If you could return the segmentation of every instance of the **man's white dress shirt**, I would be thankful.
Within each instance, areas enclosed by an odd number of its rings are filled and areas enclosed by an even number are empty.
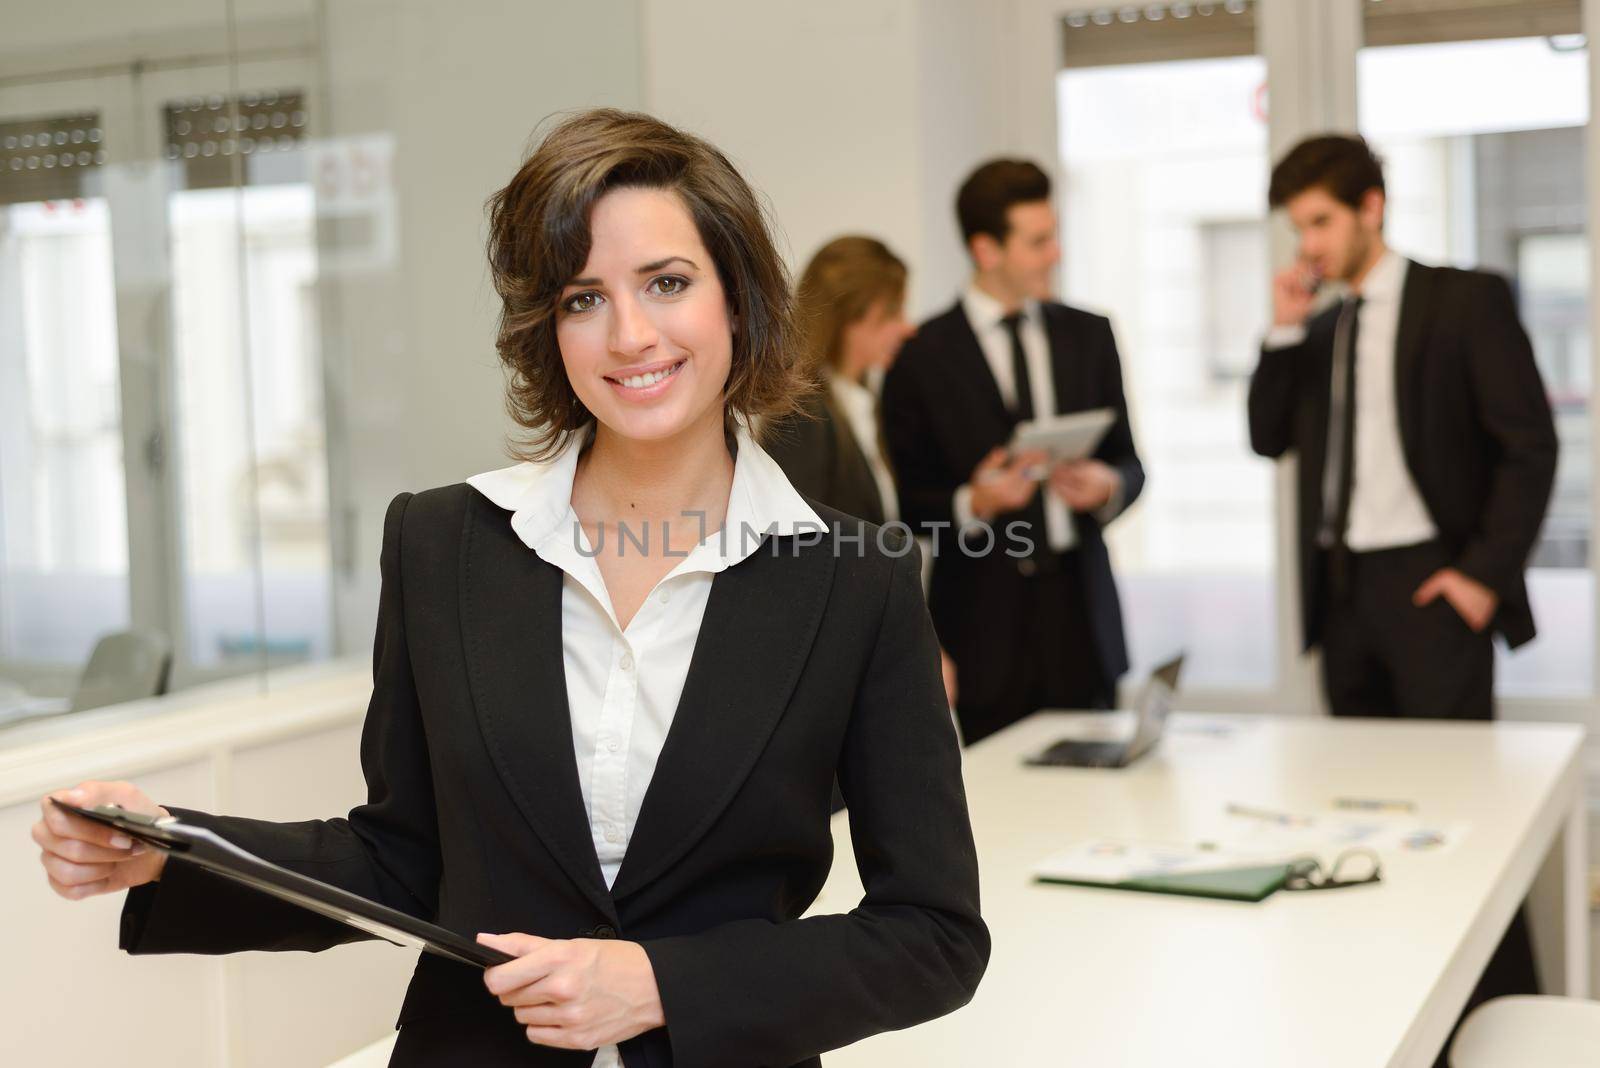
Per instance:
[[[961,297],[963,311],[976,336],[1007,409],[1015,409],[1016,397],[1010,335],[1003,321],[1006,316],[1004,305],[974,285],[969,285]],[[1021,309],[1023,317],[1019,330],[1028,371],[1034,419],[1043,419],[1058,414],[1049,340],[1041,303],[1029,300]],[[1041,482],[1037,492],[1043,495],[1047,545],[1052,551],[1062,552],[1075,547],[1077,536],[1069,507],[1049,487],[1048,482]],[[969,482],[957,488],[953,500],[954,521],[959,531],[980,524],[971,507],[972,488]],[[1123,487],[1119,476],[1107,502],[1092,513],[1100,523],[1107,524],[1121,511]]]
[[[1015,411],[1017,392],[1014,373],[1010,334],[1003,321],[1007,313],[1001,303],[974,285],[969,285],[961,297],[963,310],[975,334],[1007,408]],[[1048,337],[1041,304],[1030,300],[1021,309],[1023,317],[1019,330],[1027,366],[1034,419],[1043,419],[1057,414],[1056,395]],[[1047,545],[1054,551],[1061,552],[1076,546],[1076,534],[1067,505],[1049,489],[1048,483],[1041,483],[1038,492],[1043,495]],[[964,529],[977,521],[971,509],[971,486],[965,485],[956,491],[954,505],[957,526]]]
[[[1406,465],[1399,426],[1396,392],[1396,349],[1402,298],[1410,262],[1390,249],[1370,270],[1361,287],[1356,340],[1356,374],[1354,467],[1345,543],[1352,551],[1371,551],[1419,544],[1437,536],[1437,530]],[[1266,339],[1267,350],[1291,347],[1305,341],[1304,326],[1273,327]]]

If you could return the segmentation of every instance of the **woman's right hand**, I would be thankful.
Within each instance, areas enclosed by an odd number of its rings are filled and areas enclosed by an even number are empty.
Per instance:
[[[60,896],[72,900],[129,889],[159,879],[166,859],[163,852],[145,846],[112,829],[68,813],[51,802],[52,796],[84,809],[111,803],[133,812],[163,816],[170,815],[131,783],[89,781],[71,789],[53,792],[41,801],[42,817],[32,828],[31,836],[41,849],[41,861],[52,889]]]

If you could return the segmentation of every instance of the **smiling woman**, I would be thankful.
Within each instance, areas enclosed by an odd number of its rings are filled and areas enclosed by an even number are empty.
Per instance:
[[[491,268],[504,305],[498,346],[510,370],[509,407],[528,435],[520,464],[394,500],[385,523],[374,684],[361,750],[370,799],[343,818],[284,825],[161,807],[130,783],[86,783],[58,795],[82,807],[108,803],[197,824],[270,861],[477,939],[515,958],[485,971],[423,954],[401,1010],[392,1065],[566,1065],[584,1062],[558,1050],[594,1050],[593,1067],[817,1065],[819,1053],[949,1012],[971,998],[990,954],[957,750],[914,544],[801,497],[748,431],[752,418],[785,414],[800,397],[789,286],[752,190],[714,147],[647,116],[598,110],[559,123],[492,204]],[[33,832],[52,888],[71,900],[126,889],[121,944],[132,953],[321,949],[365,935],[137,848],[47,802]],[[846,804],[865,896],[851,913],[803,918],[833,859],[830,808],[835,782]]]

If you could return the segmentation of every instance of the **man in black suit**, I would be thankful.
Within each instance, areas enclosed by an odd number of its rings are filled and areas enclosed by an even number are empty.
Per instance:
[[[1127,417],[1119,357],[1107,319],[1051,301],[1051,277],[1060,254],[1048,175],[1028,161],[996,160],[977,168],[957,193],[957,216],[975,272],[956,306],[919,327],[886,377],[882,402],[885,433],[906,523],[935,542],[929,604],[941,642],[954,660],[960,682],[957,713],[968,744],[1044,707],[1108,708],[1128,661],[1119,602],[1101,530],[1137,498],[1145,481]],[[1058,465],[1040,476],[1037,455],[1009,453],[1006,446],[1018,421],[1101,407],[1114,409],[1117,419],[1091,459]]]
[[[1515,648],[1535,635],[1523,574],[1552,489],[1558,445],[1549,403],[1505,279],[1492,274],[1426,266],[1400,258],[1383,241],[1385,194],[1381,164],[1360,137],[1322,136],[1300,143],[1273,170],[1268,201],[1286,210],[1300,237],[1300,261],[1274,279],[1274,321],[1248,394],[1252,448],[1265,457],[1297,453],[1300,574],[1305,647],[1321,646],[1325,692],[1333,715],[1475,719],[1493,718],[1493,632]],[[1468,1002],[1467,1011],[1493,996],[1538,992],[1527,921],[1517,913]],[[1314,315],[1315,295],[1325,281],[1343,283],[1349,295]]]
[[[1305,646],[1322,648],[1324,684],[1333,715],[1493,718],[1493,632],[1515,648],[1536,633],[1523,576],[1553,485],[1558,446],[1550,406],[1506,281],[1497,275],[1411,263],[1387,248],[1382,235],[1386,195],[1381,165],[1360,137],[1312,137],[1291,151],[1274,170],[1268,199],[1284,209],[1300,235],[1300,262],[1279,274],[1274,281],[1274,321],[1248,395],[1252,448],[1265,457],[1297,454],[1300,572]],[[1322,283],[1342,282],[1349,295],[1314,315],[1315,294]]]

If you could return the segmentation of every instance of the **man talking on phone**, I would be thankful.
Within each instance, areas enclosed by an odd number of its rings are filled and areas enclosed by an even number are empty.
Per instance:
[[[1128,663],[1120,606],[1101,530],[1137,498],[1145,481],[1127,417],[1119,357],[1108,319],[1052,301],[1052,273],[1061,256],[1049,177],[1032,162],[1001,159],[977,167],[957,193],[956,215],[974,269],[970,282],[954,306],[920,326],[886,376],[882,404],[884,429],[905,522],[935,544],[928,604],[941,642],[954,661],[959,682],[957,712],[964,739],[970,744],[1041,708],[1109,708]],[[1106,407],[1117,417],[1091,457],[1049,465],[1043,453],[1007,449],[1018,422]]]
[[[1273,169],[1268,203],[1285,210],[1299,237],[1299,259],[1274,278],[1274,322],[1251,382],[1248,405],[1252,447],[1264,457],[1298,456],[1299,560],[1305,647],[1321,647],[1325,695],[1335,715],[1489,720],[1493,715],[1493,633],[1515,649],[1536,634],[1523,574],[1550,499],[1558,445],[1549,402],[1506,280],[1491,273],[1427,266],[1397,255],[1384,242],[1385,184],[1380,162],[1359,136],[1320,136],[1300,143]],[[1317,311],[1320,287],[1339,282],[1341,297]]]
[[[1274,322],[1251,382],[1248,404],[1252,447],[1262,456],[1298,455],[1299,560],[1305,647],[1321,646],[1324,690],[1333,715],[1487,720],[1493,717],[1493,633],[1515,648],[1536,634],[1523,575],[1550,497],[1558,452],[1551,409],[1507,282],[1495,274],[1427,266],[1396,255],[1384,242],[1385,185],[1380,162],[1359,136],[1320,136],[1300,143],[1273,169],[1269,205],[1284,209],[1299,236],[1299,261],[1274,277]],[[1538,992],[1526,916],[1518,911],[1470,997],[1466,1012],[1492,997]],[[1341,283],[1341,297],[1318,312],[1319,289]]]

